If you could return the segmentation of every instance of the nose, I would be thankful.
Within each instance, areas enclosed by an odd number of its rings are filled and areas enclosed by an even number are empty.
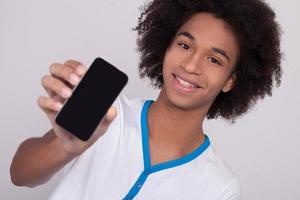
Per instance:
[[[202,71],[201,64],[198,57],[196,56],[191,55],[190,57],[189,55],[189,57],[185,59],[180,62],[180,67],[187,72],[190,73],[199,75],[203,73]]]

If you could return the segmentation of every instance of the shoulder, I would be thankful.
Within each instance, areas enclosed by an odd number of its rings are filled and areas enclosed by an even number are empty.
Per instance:
[[[220,178],[220,181],[225,180],[223,181],[227,181],[231,179],[236,176],[232,170],[228,165],[221,157],[212,144],[210,144],[205,153],[205,155],[203,158],[206,160],[207,170],[209,170],[215,174],[216,174],[216,179]]]
[[[241,199],[240,183],[239,182],[237,178],[233,178],[224,188],[219,198],[221,200],[237,200]]]
[[[117,110],[119,117],[121,123],[126,125],[127,124],[133,122],[138,122],[140,118],[142,109],[144,104],[146,100],[140,97],[129,98],[129,97],[124,94],[120,94],[117,98],[113,104],[113,105]]]
[[[219,188],[220,195],[220,199],[233,199],[240,199],[240,184],[238,178],[231,168],[230,167],[221,157],[214,147],[210,144],[209,148],[208,148],[204,157],[203,157],[206,161],[206,170],[208,175],[209,173],[211,183],[217,187],[215,188]]]
[[[115,102],[114,101],[114,105],[116,105],[121,112],[126,113],[138,113],[143,105],[145,101],[144,99],[140,97],[130,98],[124,94],[121,93],[117,98]]]

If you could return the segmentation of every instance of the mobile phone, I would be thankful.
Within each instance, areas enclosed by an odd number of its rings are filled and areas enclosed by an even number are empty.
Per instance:
[[[90,138],[110,107],[123,89],[128,81],[128,76],[108,62],[101,58],[96,58],[93,62],[76,87],[74,87],[71,97],[65,101],[64,105],[55,117],[55,122],[60,126],[71,133],[82,141],[86,141]]]

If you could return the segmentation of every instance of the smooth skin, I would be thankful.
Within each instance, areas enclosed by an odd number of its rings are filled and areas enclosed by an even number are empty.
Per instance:
[[[151,161],[152,165],[183,156],[197,148],[203,142],[205,137],[202,126],[204,120],[210,107],[217,95],[221,92],[228,92],[233,88],[234,84],[235,76],[232,72],[236,62],[239,51],[238,43],[234,34],[223,20],[215,18],[212,14],[206,13],[201,13],[195,15],[182,26],[178,31],[176,36],[165,55],[163,66],[163,71],[164,85],[157,100],[153,103],[149,109],[149,134]],[[176,89],[174,86],[174,74],[186,79],[200,86],[194,93],[186,93]],[[221,54],[219,50],[223,50]]]
[[[10,168],[11,180],[15,185],[33,187],[47,182],[53,175],[74,158],[82,153],[97,141],[98,138],[105,133],[109,125],[117,115],[117,110],[113,107],[110,108],[92,136],[87,142],[83,142],[75,137],[70,133],[60,127],[53,121],[56,114],[61,108],[63,104],[72,94],[72,90],[78,83],[87,70],[79,61],[69,60],[63,64],[55,63],[50,66],[50,75],[45,75],[42,79],[42,84],[49,96],[42,96],[38,98],[38,104],[47,116],[51,123],[53,128],[40,138],[30,138],[21,143],[14,157]]]
[[[211,105],[219,92],[229,92],[234,86],[235,76],[232,72],[239,54],[239,48],[237,40],[234,34],[223,20],[219,19],[208,13],[198,13],[188,20],[178,31],[176,36],[166,52],[163,65],[164,84],[156,101],[150,106],[148,114],[149,137],[151,160],[152,165],[181,157],[191,152],[204,142],[204,134],[202,124]],[[111,107],[108,112],[105,119],[99,126],[89,141],[82,142],[55,124],[53,119],[65,100],[70,97],[72,89],[86,72],[86,68],[78,61],[70,60],[63,64],[56,63],[50,66],[50,74],[43,77],[42,84],[49,96],[38,98],[38,105],[45,112],[51,123],[53,128],[40,138],[32,138],[24,141],[17,150],[11,165],[11,178],[14,184],[21,186],[27,186],[32,187],[45,183],[60,169],[74,158],[78,156],[95,143],[97,139],[103,135],[117,114],[116,109]],[[187,93],[175,86],[174,74],[199,86],[194,92]]]

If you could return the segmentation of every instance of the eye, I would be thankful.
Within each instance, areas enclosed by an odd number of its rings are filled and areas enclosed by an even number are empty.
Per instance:
[[[221,64],[217,59],[213,57],[209,57],[208,59],[213,63],[218,65],[222,65]]]
[[[184,43],[178,43],[178,45],[182,48],[186,50],[190,50],[190,46]]]

